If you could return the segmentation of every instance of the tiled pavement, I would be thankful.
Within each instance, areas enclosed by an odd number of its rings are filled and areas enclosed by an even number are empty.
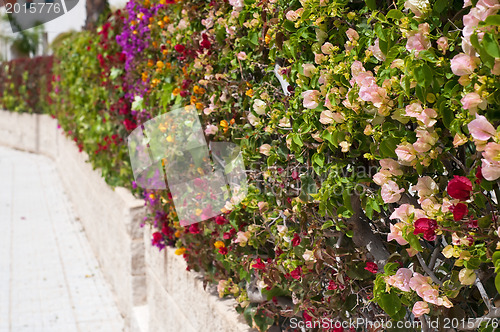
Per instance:
[[[68,332],[74,331],[91,332],[99,331],[108,332],[123,331],[124,322],[117,309],[108,285],[104,279],[81,225],[75,217],[53,162],[47,157],[0,147],[0,332],[42,331],[53,332],[61,331]]]

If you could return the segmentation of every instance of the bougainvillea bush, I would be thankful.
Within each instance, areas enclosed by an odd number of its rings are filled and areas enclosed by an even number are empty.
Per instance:
[[[43,113],[49,110],[51,102],[49,95],[51,91],[53,56],[41,56],[33,58],[21,58],[6,62],[0,63],[0,106],[4,109],[14,111],[34,113]]]
[[[126,91],[124,87],[124,71],[125,57],[115,40],[115,36],[123,27],[123,14],[118,10],[96,31],[87,31],[67,37],[56,50],[57,63],[54,69],[54,89],[52,96],[55,104],[50,113],[57,117],[59,123],[69,137],[75,141],[79,148],[88,153],[90,162],[97,168],[101,168],[103,176],[110,185],[115,185],[131,186],[132,173],[125,141],[129,131],[133,130],[137,124],[131,109],[131,105],[126,98]]]
[[[499,97],[500,51],[498,44],[499,4],[494,1],[464,2],[458,1],[357,2],[339,1],[233,1],[225,2],[192,1],[128,2],[124,30],[116,39],[127,55],[127,80],[130,100],[146,119],[180,106],[193,105],[199,110],[208,140],[237,142],[243,149],[250,182],[249,194],[241,204],[227,204],[224,213],[215,219],[186,227],[180,227],[168,192],[148,191],[144,194],[151,211],[150,221],[158,230],[151,241],[160,248],[173,243],[192,269],[206,272],[207,280],[217,281],[220,295],[235,295],[249,323],[264,330],[273,323],[287,324],[288,318],[298,314],[305,320],[390,317],[394,320],[421,320],[425,325],[436,319],[459,318],[466,328],[475,329],[482,323],[474,317],[499,317],[500,311],[496,307],[500,278],[496,278],[498,231],[498,179],[500,175]]]
[[[500,19],[498,1],[424,0],[397,1],[273,0],[186,1],[162,0],[158,2],[131,0],[123,13],[116,14],[97,32],[82,33],[59,48],[55,80],[55,113],[64,127],[112,184],[130,184],[132,179],[124,139],[137,126],[158,115],[183,106],[194,106],[199,112],[208,141],[236,142],[243,150],[249,183],[248,196],[239,204],[228,202],[219,217],[185,227],[180,226],[169,191],[145,190],[143,194],[150,212],[147,222],[154,228],[152,243],[160,249],[171,244],[187,260],[189,269],[203,272],[207,282],[216,282],[220,296],[234,296],[248,323],[263,331],[275,324],[292,328],[291,317],[298,317],[308,324],[326,319],[341,321],[349,319],[419,321],[427,331],[439,320],[439,329],[461,325],[462,329],[492,331],[500,315],[498,268],[500,264],[499,184],[500,172],[500,48],[498,42]]]

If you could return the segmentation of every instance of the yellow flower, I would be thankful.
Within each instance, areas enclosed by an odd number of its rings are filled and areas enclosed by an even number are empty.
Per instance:
[[[181,88],[175,88],[172,93],[174,96],[180,95],[179,94],[181,90],[179,89]]]
[[[195,105],[198,110],[202,110],[204,107],[203,103],[198,103],[200,102],[196,103],[196,105]]]
[[[196,209],[195,211],[195,215],[198,216],[200,216],[203,211],[200,209]]]
[[[155,195],[152,193],[149,195],[150,199],[154,200],[155,199]]]
[[[196,94],[203,95],[205,93],[205,89],[203,88],[198,87],[200,86],[195,85],[193,88],[193,92]]]
[[[172,142],[175,140],[170,136],[171,135],[167,136],[166,140],[168,141],[166,142]]]
[[[230,125],[229,124],[226,120],[221,120],[220,122],[220,126],[224,128],[226,128]]]
[[[164,63],[161,61],[157,61],[157,63],[156,64],[159,69],[163,68],[164,67]]]
[[[175,253],[177,255],[182,255],[186,252],[186,248],[182,247],[177,249],[176,248]]]
[[[253,89],[248,89],[245,94],[250,97],[252,97],[253,93]]]
[[[220,241],[216,241],[214,244],[215,248],[219,249],[220,248],[225,247],[225,246],[224,242],[223,242],[219,240]]]
[[[178,230],[174,233],[175,237],[179,238],[181,236],[181,232]]]
[[[266,34],[265,37],[265,43],[268,44],[269,44],[271,40],[271,36],[268,34]]]
[[[169,22],[170,24],[170,20],[168,16],[165,16],[163,19],[164,22],[168,24]]]

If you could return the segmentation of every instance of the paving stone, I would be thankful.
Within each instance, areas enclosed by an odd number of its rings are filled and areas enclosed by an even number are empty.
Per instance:
[[[115,304],[109,287],[104,278],[80,223],[75,216],[71,205],[65,192],[53,161],[44,156],[0,147],[0,332],[39,331],[43,332],[72,331],[82,332],[93,331],[119,332],[124,330],[124,321]]]

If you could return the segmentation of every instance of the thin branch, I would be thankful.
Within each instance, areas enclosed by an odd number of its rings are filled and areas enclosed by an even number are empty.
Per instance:
[[[442,285],[442,283],[429,268],[424,261],[420,253],[417,253],[417,258],[420,264],[424,270],[431,278],[434,282],[440,285]]]
[[[475,284],[479,291],[483,300],[489,311],[491,311],[492,307],[493,307],[484,287],[482,283],[476,273],[476,277]]]

